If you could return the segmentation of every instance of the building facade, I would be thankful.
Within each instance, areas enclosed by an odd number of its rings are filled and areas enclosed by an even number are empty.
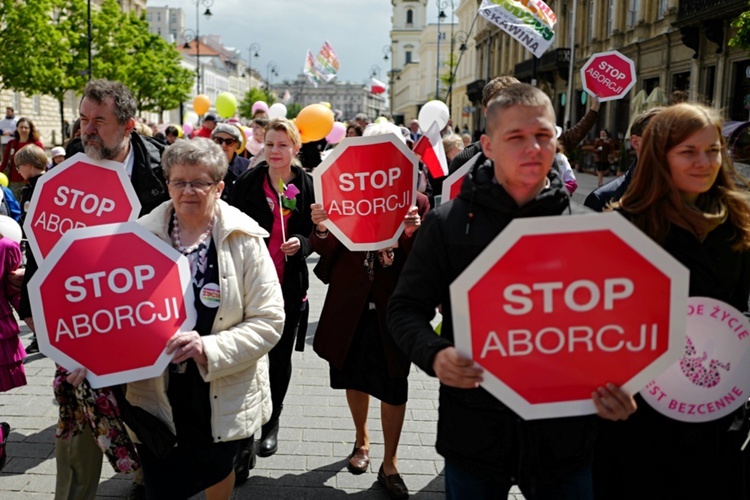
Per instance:
[[[327,83],[321,83],[316,87],[309,82],[305,75],[300,74],[294,82],[285,81],[274,85],[273,90],[279,98],[288,92],[290,97],[289,102],[297,103],[303,107],[312,104],[324,102],[330,103],[332,110],[341,111],[341,120],[352,120],[357,113],[365,113],[373,121],[378,117],[387,113],[388,111],[384,94],[372,94],[365,84],[357,82],[350,82],[334,80]]]

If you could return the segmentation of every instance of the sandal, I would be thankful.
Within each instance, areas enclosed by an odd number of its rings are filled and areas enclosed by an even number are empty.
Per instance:
[[[4,468],[7,459],[6,446],[7,441],[10,433],[10,425],[6,422],[2,422],[0,425],[0,471]]]

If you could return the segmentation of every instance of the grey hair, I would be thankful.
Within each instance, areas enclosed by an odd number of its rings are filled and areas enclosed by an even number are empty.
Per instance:
[[[220,146],[208,139],[204,138],[196,138],[192,140],[175,141],[171,146],[166,148],[162,156],[162,167],[164,178],[168,180],[170,177],[170,171],[172,167],[178,165],[199,167],[203,167],[207,169],[212,180],[216,182],[223,180],[228,170],[228,164],[226,156]]]
[[[401,131],[400,127],[391,122],[383,122],[381,123],[373,123],[367,126],[363,132],[363,136],[367,137],[386,134],[390,133],[394,134],[404,143],[407,141]]]
[[[82,99],[87,98],[98,104],[103,104],[106,100],[111,99],[114,105],[114,113],[119,124],[124,124],[136,115],[136,102],[132,93],[129,88],[120,82],[101,79],[90,81],[86,84]]]

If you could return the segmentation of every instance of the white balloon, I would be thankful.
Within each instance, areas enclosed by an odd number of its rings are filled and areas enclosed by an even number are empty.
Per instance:
[[[184,123],[189,123],[195,126],[198,123],[199,117],[194,111],[189,111],[191,112],[186,113],[184,117]]]
[[[0,215],[0,236],[6,237],[20,244],[22,237],[22,230],[19,224],[15,220],[10,217],[4,215]]]
[[[433,100],[424,104],[424,105],[419,112],[418,119],[419,125],[423,133],[426,133],[430,127],[435,122],[437,122],[439,131],[445,128],[450,117],[450,113],[448,107],[444,102],[437,100]]]
[[[281,103],[275,103],[269,107],[268,111],[268,115],[270,119],[277,118],[285,118],[287,115],[287,109],[285,105]]]

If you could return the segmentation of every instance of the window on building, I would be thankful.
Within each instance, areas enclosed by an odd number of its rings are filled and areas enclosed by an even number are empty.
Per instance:
[[[406,51],[405,52],[405,64],[409,64],[412,63],[412,51],[408,50]]]
[[[406,13],[406,24],[409,25],[413,24],[413,11],[412,9],[408,9]]]
[[[712,106],[715,89],[716,70],[716,66],[710,66],[705,69],[704,75],[703,94],[702,98],[703,102],[708,106]]]
[[[613,33],[614,27],[614,21],[615,13],[614,0],[608,0],[607,17],[607,34],[610,35]]]
[[[660,80],[659,76],[654,78],[648,78],[644,80],[643,87],[647,95],[650,95],[653,90],[660,85]]]
[[[631,29],[635,27],[637,23],[637,19],[640,0],[629,0],[628,15],[628,28]]]
[[[38,115],[40,114],[40,96],[38,95],[33,95],[32,100],[33,114]]]
[[[668,9],[668,0],[659,0],[658,5],[658,18],[662,18],[665,16]]]
[[[672,75],[672,92],[677,91],[689,91],[690,87],[690,72],[676,73]]]
[[[161,14],[159,11],[157,14],[157,22],[161,22]]]
[[[176,24],[176,16],[175,14],[171,14],[170,19],[170,23],[174,24],[175,22]]]
[[[588,18],[589,16],[588,23],[588,40],[594,39],[594,27],[596,23],[595,20],[595,0],[589,0],[588,5]]]

